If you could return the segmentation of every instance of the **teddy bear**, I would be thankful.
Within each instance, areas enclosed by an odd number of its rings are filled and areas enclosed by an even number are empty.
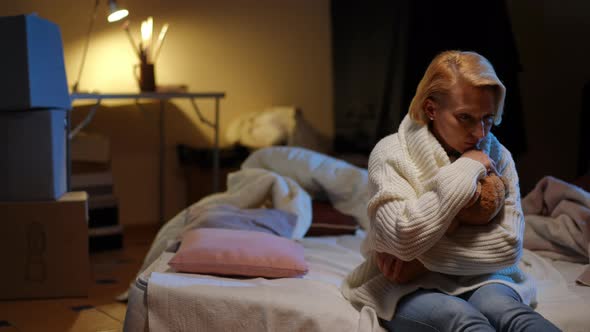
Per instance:
[[[484,225],[491,221],[497,214],[503,206],[508,192],[506,184],[506,180],[502,177],[492,173],[478,181],[475,197],[478,197],[473,201],[468,203],[456,216],[460,223],[474,225]]]

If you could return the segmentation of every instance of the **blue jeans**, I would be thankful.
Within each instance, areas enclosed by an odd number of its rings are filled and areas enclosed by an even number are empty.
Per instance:
[[[390,321],[382,321],[382,325],[390,331],[438,332],[449,331],[560,331],[557,327],[536,312],[529,306],[522,303],[518,294],[508,286],[498,283],[493,283],[481,287],[473,291],[457,296],[450,296],[435,290],[419,290],[402,298],[398,304],[394,318]]]

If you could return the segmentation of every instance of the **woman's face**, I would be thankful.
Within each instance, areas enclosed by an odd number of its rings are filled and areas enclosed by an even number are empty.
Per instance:
[[[444,102],[438,103],[430,99],[425,100],[424,109],[427,115],[431,120],[431,127],[432,131],[435,136],[447,151],[454,150],[460,153],[476,148],[489,132],[493,124],[496,108],[494,94],[491,88],[474,87],[460,83],[452,87],[450,95],[446,97]]]

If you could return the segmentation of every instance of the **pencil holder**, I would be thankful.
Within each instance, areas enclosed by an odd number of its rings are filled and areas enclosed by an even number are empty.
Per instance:
[[[141,92],[154,92],[156,89],[154,63],[143,63],[134,65],[134,74],[139,86]]]

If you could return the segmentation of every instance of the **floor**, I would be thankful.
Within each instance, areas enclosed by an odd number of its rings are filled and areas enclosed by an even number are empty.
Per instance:
[[[117,302],[115,297],[125,291],[139,269],[153,239],[157,231],[157,227],[143,226],[134,226],[125,228],[123,249],[91,254],[90,258],[92,270],[89,296],[85,298],[69,298],[40,300],[0,301],[0,332],[19,331],[90,331],[95,332],[122,331],[126,308],[126,304]]]

